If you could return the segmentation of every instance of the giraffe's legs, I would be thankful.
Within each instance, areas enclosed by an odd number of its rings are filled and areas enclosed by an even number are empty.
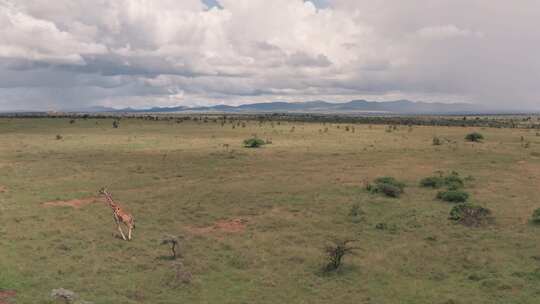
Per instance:
[[[118,226],[117,225],[119,232],[120,232],[123,239],[126,240],[126,238],[124,234],[122,229],[121,228],[119,223]]]
[[[128,240],[131,240],[132,228],[133,227],[128,227]]]

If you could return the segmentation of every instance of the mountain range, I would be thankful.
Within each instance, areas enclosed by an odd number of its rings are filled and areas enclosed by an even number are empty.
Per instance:
[[[343,114],[455,114],[488,113],[498,113],[499,111],[472,104],[462,103],[439,103],[415,102],[407,100],[403,100],[383,102],[360,100],[354,100],[344,103],[334,103],[323,101],[293,102],[283,102],[279,101],[275,102],[243,104],[238,106],[220,105],[200,107],[187,107],[183,106],[169,107],[156,107],[145,109],[135,109],[131,108],[117,109],[102,107],[96,107],[79,110],[75,112],[103,112],[126,113],[180,113],[203,112],[232,113],[322,113],[326,114],[330,113]]]

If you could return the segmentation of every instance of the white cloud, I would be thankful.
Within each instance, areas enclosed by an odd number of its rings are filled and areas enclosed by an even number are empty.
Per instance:
[[[330,99],[341,101],[354,98],[406,98],[439,101],[469,101],[497,105],[511,104],[532,107],[537,105],[540,90],[534,80],[540,78],[540,62],[534,58],[540,50],[540,36],[536,14],[540,9],[540,1],[526,0],[515,3],[499,0],[421,0],[397,1],[337,0],[312,2],[301,0],[219,0],[220,7],[209,8],[201,0],[128,0],[106,1],[82,0],[0,0],[0,109],[70,107],[100,104],[118,106],[149,106],[178,104],[227,103],[234,104],[251,101]]]
[[[484,33],[472,31],[467,29],[461,29],[454,25],[446,25],[444,26],[435,26],[425,27],[420,29],[416,32],[421,38],[434,39],[441,39],[461,37],[469,37],[482,38]]]
[[[96,43],[81,41],[75,36],[68,32],[59,30],[54,23],[47,20],[35,18],[19,10],[16,6],[9,3],[2,3],[5,5],[0,6],[0,57],[11,59],[21,59],[33,61],[40,61],[54,63],[83,64],[82,54],[102,54],[106,52],[106,48],[102,45]]]

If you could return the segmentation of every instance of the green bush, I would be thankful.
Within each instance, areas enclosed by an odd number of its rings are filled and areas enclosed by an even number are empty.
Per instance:
[[[535,210],[532,215],[531,221],[535,224],[540,224],[540,208],[539,208]]]
[[[458,222],[467,226],[479,226],[490,221],[492,219],[490,210],[486,208],[468,203],[464,203],[455,206],[451,209],[449,219]]]
[[[244,140],[244,147],[249,148],[258,148],[266,144],[264,140],[261,139],[256,137],[254,137]]]
[[[437,198],[444,201],[448,202],[457,203],[462,203],[467,201],[469,197],[469,195],[467,192],[459,190],[449,190],[447,191],[442,191],[437,194]]]
[[[449,175],[444,178],[444,185],[450,189],[451,190],[456,190],[461,188],[464,187],[464,182],[457,172],[451,172]]]
[[[474,133],[467,134],[465,138],[467,141],[474,142],[479,142],[484,139],[483,135],[477,132],[472,132]]]
[[[433,145],[437,146],[442,145],[442,142],[440,138],[435,136],[434,138],[433,136],[432,143]]]
[[[402,194],[404,190],[405,184],[396,180],[395,178],[391,177],[381,177],[376,179],[375,179],[374,183],[367,186],[367,190],[373,193],[381,193],[389,197],[397,198]]]
[[[456,190],[464,187],[464,181],[457,172],[451,172],[449,175],[445,176],[442,175],[438,176],[426,177],[420,181],[420,185],[423,187],[439,188],[446,187],[450,190]]]

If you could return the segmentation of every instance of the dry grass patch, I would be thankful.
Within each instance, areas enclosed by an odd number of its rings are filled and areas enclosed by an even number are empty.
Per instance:
[[[92,198],[76,199],[65,201],[54,201],[46,202],[42,204],[45,207],[70,207],[75,208],[77,209],[87,205],[90,204],[96,203],[100,201],[100,199],[96,197],[90,197]]]
[[[235,218],[237,219],[226,220],[222,220],[218,221],[211,226],[203,227],[188,227],[187,230],[189,232],[196,235],[202,235],[216,233],[239,233],[244,232],[247,226],[247,220],[243,219]]]

